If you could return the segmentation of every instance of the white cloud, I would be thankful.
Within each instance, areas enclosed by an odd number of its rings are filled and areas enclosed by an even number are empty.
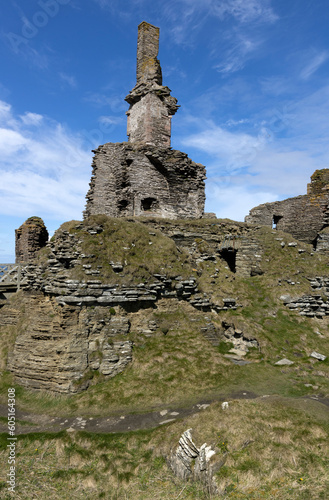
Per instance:
[[[216,212],[219,216],[242,220],[251,208],[258,204],[305,194],[311,176],[315,170],[329,167],[329,125],[328,121],[329,105],[329,85],[300,100],[287,102],[282,113],[276,112],[274,119],[263,120],[263,127],[250,117],[247,121],[226,122],[226,128],[207,121],[202,121],[200,116],[197,124],[201,131],[184,138],[181,142],[186,146],[199,150],[207,154],[209,160],[206,164],[208,176],[207,187],[207,211]],[[271,117],[271,110],[262,110],[263,115]],[[247,133],[240,130],[247,127],[256,133]]]
[[[266,137],[261,131],[258,136],[253,136],[249,134],[240,132],[235,133],[218,126],[212,125],[200,133],[189,136],[181,142],[186,146],[193,147],[201,150],[208,154],[213,155],[217,160],[217,166],[218,162],[224,172],[231,172],[250,165],[258,151],[262,150],[266,141]],[[216,167],[209,167],[212,169]]]
[[[272,193],[264,191],[256,191],[250,192],[246,186],[237,186],[219,181],[210,179],[207,184],[206,193],[206,211],[216,213],[217,217],[222,218],[228,218],[234,220],[242,221],[252,208],[260,204],[268,202],[276,201],[277,197]]]
[[[26,218],[34,214],[56,219],[68,220],[74,218],[81,218],[81,213],[84,207],[84,198],[87,191],[91,170],[91,154],[81,146],[83,138],[74,134],[59,124],[39,115],[32,113],[26,113],[18,119],[14,115],[8,103],[0,102],[0,111],[5,111],[0,132],[0,152],[2,160],[0,169],[1,175],[1,201],[0,213],[5,215],[18,216]]]
[[[25,125],[39,125],[43,118],[42,115],[34,113],[28,112],[24,113],[26,114],[20,116],[20,118],[24,124]]]

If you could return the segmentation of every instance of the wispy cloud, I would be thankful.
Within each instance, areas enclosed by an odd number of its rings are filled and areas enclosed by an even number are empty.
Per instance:
[[[260,40],[254,40],[246,36],[241,34],[237,34],[231,44],[229,49],[225,51],[225,53],[222,61],[214,66],[217,71],[223,74],[228,74],[233,73],[242,69],[245,65],[247,61],[251,58],[253,54],[261,44]]]
[[[111,93],[93,92],[91,91],[86,93],[84,97],[84,101],[88,102],[98,108],[108,107],[114,112],[119,112],[121,113],[127,110],[127,105],[124,101],[122,95],[115,94]]]
[[[39,114],[28,112],[24,113],[26,114],[20,116],[20,118],[24,125],[30,126],[32,125],[36,125],[34,126],[40,125],[41,121],[43,120],[43,116]]]
[[[66,74],[66,73],[61,72],[60,71],[59,76],[63,83],[64,83],[70,87],[72,88],[76,88],[77,86],[76,78],[74,76]]]
[[[207,210],[216,212],[221,217],[225,216],[242,220],[252,207],[262,203],[304,194],[311,175],[317,169],[326,168],[329,164],[329,145],[328,141],[329,129],[328,117],[329,111],[329,85],[301,99],[289,101],[281,113],[272,109],[273,120],[269,109],[263,124],[254,122],[256,133],[241,132],[245,126],[252,130],[252,117],[246,120],[228,122],[223,126],[218,126],[214,122],[198,120],[200,132],[189,135],[182,139],[182,143],[190,149],[200,150],[208,155],[207,171],[208,175],[207,188]],[[277,126],[277,120],[284,124],[284,128]]]
[[[310,78],[327,60],[329,56],[329,52],[327,51],[322,51],[316,53],[312,55],[309,61],[305,67],[301,70],[300,77],[304,80],[306,80]]]
[[[278,17],[270,6],[270,0],[221,0],[223,1],[214,0],[210,2],[213,10],[215,16],[216,15],[222,19],[228,15],[232,16],[242,23],[257,21],[262,23],[272,23],[276,21]]]
[[[221,174],[230,172],[231,174],[242,168],[249,167],[258,151],[264,148],[266,138],[262,130],[255,136],[240,132],[235,133],[213,124],[200,133],[189,136],[182,141],[184,146],[200,149],[209,155],[213,155],[216,159],[216,171],[220,166]]]

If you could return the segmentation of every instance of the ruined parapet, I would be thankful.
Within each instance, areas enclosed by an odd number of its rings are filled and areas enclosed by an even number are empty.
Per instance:
[[[29,217],[15,232],[15,245],[16,263],[28,262],[34,259],[37,252],[46,245],[49,236],[45,225],[42,219],[38,217]]]
[[[307,186],[307,196],[317,196],[329,193],[329,169],[320,169],[322,170],[317,170],[312,174],[311,178],[311,182]]]
[[[138,28],[137,61],[137,82],[135,86],[125,99],[130,105],[127,115],[127,134],[130,142],[141,142],[162,147],[170,147],[171,131],[171,116],[175,114],[178,108],[177,99],[170,95],[171,91],[168,87],[162,85],[162,75],[160,63],[157,58],[159,45],[159,28],[143,21]]]
[[[329,169],[325,169],[315,171],[311,178],[311,182],[307,187],[307,194],[271,203],[266,203],[253,208],[245,218],[245,222],[269,226],[282,231],[290,233],[295,238],[305,242],[315,244],[317,236],[321,230],[329,225]]]
[[[141,145],[134,147],[128,143],[108,143],[95,150],[92,176],[88,193],[86,209],[84,213],[85,217],[98,214],[104,214],[112,217],[135,216],[152,216],[172,219],[183,218],[181,219],[201,218],[204,210],[205,196],[205,167],[192,161],[185,153],[174,150]]]

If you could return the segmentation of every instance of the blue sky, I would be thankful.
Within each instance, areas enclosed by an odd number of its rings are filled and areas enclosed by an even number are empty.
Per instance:
[[[14,262],[14,230],[29,217],[35,215],[42,217],[51,233],[64,221],[74,219],[81,220],[91,173],[92,149],[106,142],[126,141],[126,105],[124,98],[135,84],[137,25],[144,20],[160,27],[160,59],[165,85],[169,86],[181,107],[172,119],[172,147],[186,152],[195,161],[207,166],[206,210],[231,219],[242,220],[253,206],[305,193],[309,178],[315,169],[329,167],[329,4],[326,0],[30,0],[7,0],[0,5],[0,165],[1,173],[0,196],[0,262]]]

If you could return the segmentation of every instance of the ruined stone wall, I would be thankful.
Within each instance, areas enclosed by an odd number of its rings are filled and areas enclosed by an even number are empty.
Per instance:
[[[211,261],[215,263],[226,262],[230,259],[230,265],[227,265],[228,272],[247,277],[262,274],[261,263],[263,255],[263,251],[256,238],[253,237],[253,231],[257,230],[257,227],[251,228],[244,223],[234,222],[226,222],[214,220],[206,224],[187,227],[184,223],[177,222],[173,223],[169,221],[155,221],[151,220],[145,220],[145,224],[159,230],[164,234],[172,238],[177,246],[187,251],[195,260],[196,264],[206,261]]]
[[[46,245],[49,235],[42,219],[38,217],[29,217],[15,232],[15,243],[16,263],[27,262],[33,260],[37,252]]]
[[[245,219],[246,222],[268,226],[290,233],[295,238],[308,243],[314,243],[319,232],[329,224],[329,200],[327,178],[327,168],[322,171],[316,171],[311,178],[311,182],[308,186],[308,191],[307,195],[303,195],[281,201],[270,203],[266,203],[253,208]]]
[[[185,153],[173,150],[142,145],[135,147],[126,143],[108,143],[95,150],[95,156],[93,162],[93,170],[84,217],[96,214],[103,214],[114,217],[129,216],[155,216],[172,219],[181,218],[199,218],[203,215],[205,198],[204,188],[205,170],[204,166],[192,162]]]

